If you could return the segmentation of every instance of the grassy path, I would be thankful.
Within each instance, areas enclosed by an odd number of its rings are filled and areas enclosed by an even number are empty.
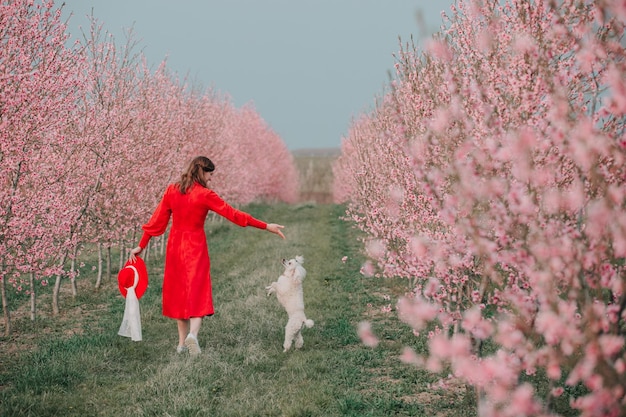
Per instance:
[[[287,240],[250,228],[243,229],[221,221],[208,226],[216,315],[205,320],[199,339],[203,352],[197,359],[174,353],[177,340],[175,322],[160,316],[160,261],[149,262],[150,286],[141,303],[143,342],[134,342],[116,335],[124,308],[114,282],[106,282],[103,290],[93,293],[90,275],[83,272],[79,297],[65,301],[63,317],[16,321],[16,334],[10,340],[0,339],[0,416],[393,416],[472,415],[471,407],[461,407],[464,396],[455,397],[427,389],[427,384],[435,379],[421,371],[411,369],[397,361],[403,346],[410,344],[419,351],[421,343],[392,313],[384,314],[380,309],[406,290],[402,282],[364,278],[358,271],[362,261],[354,231],[340,219],[342,208],[334,205],[253,205],[245,209],[257,217],[286,225]],[[287,317],[275,298],[265,296],[264,287],[276,279],[282,270],[280,259],[303,254],[308,274],[304,284],[306,313],[316,323],[312,329],[304,329],[304,349],[282,353],[283,328]],[[371,320],[382,341],[376,349],[364,347],[356,337],[356,325],[363,319]]]

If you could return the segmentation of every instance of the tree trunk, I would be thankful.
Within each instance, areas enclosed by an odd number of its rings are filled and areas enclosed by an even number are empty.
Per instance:
[[[71,263],[70,276],[72,295],[74,298],[77,296],[76,275],[76,261],[78,249],[78,244],[74,247],[74,251]]]
[[[119,247],[119,265],[118,272],[119,270],[120,272],[124,265],[124,261],[125,255],[126,250],[124,241],[121,239],[120,238]]]
[[[5,336],[9,336],[11,332],[10,309],[9,311],[8,300],[6,293],[6,286],[5,284],[6,276],[0,278],[0,292],[2,300],[3,314],[5,325]],[[12,202],[17,190],[19,182],[22,176],[22,170],[21,170],[23,162],[21,160],[18,164],[11,186],[10,198],[6,201]],[[4,211],[6,214],[4,217],[4,224],[8,223],[12,216],[12,203],[9,203],[8,207],[4,207]],[[0,262],[1,266],[4,262]]]
[[[112,265],[112,260],[111,245],[109,242],[107,246],[106,270],[107,274],[106,273],[107,281],[109,281],[110,283],[112,276],[112,269],[111,271]]]
[[[31,321],[35,321],[36,317],[36,298],[35,283],[35,279],[34,272],[30,272],[30,292],[31,290],[30,299],[30,315]]]
[[[102,245],[99,241],[98,246],[98,267],[97,278],[95,286],[96,289],[99,289],[101,285],[102,280],[103,268],[103,256]]]
[[[9,336],[11,332],[10,312],[8,305],[8,300],[6,295],[5,282],[6,277],[0,279],[0,291],[2,300],[3,314],[5,326],[4,336]]]
[[[56,277],[55,285],[53,291],[52,305],[52,309],[53,315],[58,315],[60,310],[59,307],[59,297],[61,282],[62,277],[63,273],[59,273]],[[67,257],[67,251],[63,256],[60,265],[62,269],[64,265]]]

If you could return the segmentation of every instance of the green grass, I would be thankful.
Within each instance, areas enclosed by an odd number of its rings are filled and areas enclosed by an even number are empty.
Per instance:
[[[358,272],[363,261],[355,231],[339,219],[343,213],[341,206],[305,204],[297,206],[255,204],[245,208],[255,217],[285,225],[286,241],[253,228],[240,228],[227,222],[212,222],[207,227],[216,314],[205,320],[199,337],[203,352],[197,359],[175,353],[177,338],[175,322],[161,316],[161,285],[162,260],[149,260],[150,287],[141,301],[143,341],[138,343],[116,335],[125,307],[114,280],[106,281],[99,291],[92,290],[95,278],[88,261],[79,282],[79,295],[74,299],[65,292],[61,299],[61,315],[53,318],[45,314],[47,294],[39,295],[41,314],[34,323],[24,314],[15,316],[13,337],[0,339],[0,416],[364,416],[475,416],[464,389],[449,393],[427,388],[436,377],[402,364],[397,357],[407,343],[419,350],[424,348],[424,339],[413,337],[409,328],[397,320],[395,313],[384,313],[380,310],[408,289],[402,280],[365,278]],[[306,315],[315,321],[315,327],[303,331],[305,345],[300,351],[281,352],[286,314],[275,298],[266,296],[264,288],[282,272],[281,259],[303,254],[308,275],[304,283]],[[382,341],[376,349],[362,346],[355,331],[360,320],[370,320]]]

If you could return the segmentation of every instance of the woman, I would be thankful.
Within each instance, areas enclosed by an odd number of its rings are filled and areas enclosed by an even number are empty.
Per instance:
[[[215,167],[211,160],[203,156],[199,156],[192,161],[178,183],[170,184],[151,218],[143,227],[144,233],[138,246],[130,251],[130,258],[133,262],[147,245],[151,237],[162,235],[165,231],[172,216],[172,225],[167,244],[162,295],[162,309],[163,315],[177,320],[179,340],[177,350],[178,354],[188,350],[191,355],[198,355],[201,351],[197,340],[203,317],[214,315],[210,274],[210,261],[204,228],[205,219],[209,211],[213,211],[241,227],[251,226],[271,232],[285,238],[281,230],[284,226],[272,223],[268,224],[230,206],[207,186]]]

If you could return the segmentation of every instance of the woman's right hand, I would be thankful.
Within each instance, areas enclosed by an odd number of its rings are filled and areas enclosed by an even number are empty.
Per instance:
[[[131,249],[130,253],[129,258],[133,264],[136,260],[136,255],[139,255],[142,251],[143,249],[140,247],[138,246],[132,249]]]

